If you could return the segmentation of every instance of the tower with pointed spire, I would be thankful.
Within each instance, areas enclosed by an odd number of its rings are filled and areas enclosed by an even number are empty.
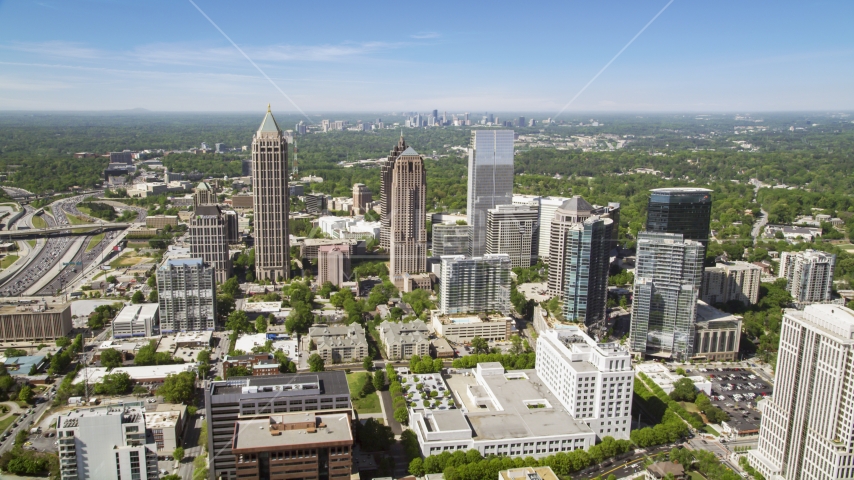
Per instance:
[[[254,234],[256,279],[273,281],[288,280],[290,276],[289,219],[288,160],[288,145],[283,133],[279,128],[268,104],[267,112],[252,142],[252,175],[254,210]]]
[[[380,246],[386,250],[390,249],[391,211],[391,187],[393,178],[394,164],[396,160],[408,147],[404,139],[402,129],[398,144],[394,147],[387,158],[381,165],[380,193],[381,221]]]

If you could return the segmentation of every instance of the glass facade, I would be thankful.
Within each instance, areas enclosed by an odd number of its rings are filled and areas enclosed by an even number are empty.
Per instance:
[[[472,229],[472,239],[470,256],[482,256],[486,250],[486,235],[487,211],[499,205],[508,205],[512,203],[512,195],[514,168],[514,132],[510,130],[473,130],[472,134],[471,147],[469,151],[467,209],[467,220]]]
[[[649,200],[646,227],[646,231],[651,232],[671,233],[682,234],[685,239],[699,241],[706,247],[709,239],[712,198],[712,190],[699,188],[664,188],[652,190]]]
[[[564,315],[567,321],[584,322],[587,326],[605,320],[607,301],[607,288],[611,232],[613,220],[594,217],[572,227],[567,231],[564,264],[565,286]]]

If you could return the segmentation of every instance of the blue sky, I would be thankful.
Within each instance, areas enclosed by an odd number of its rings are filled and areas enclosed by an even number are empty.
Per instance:
[[[446,2],[193,0],[303,111],[399,111],[403,110],[494,111],[559,111],[668,1]],[[276,110],[296,112],[296,108],[187,0],[0,0],[0,110],[100,110],[142,108],[160,111],[253,111],[272,103]],[[854,110],[854,2],[720,1],[675,0],[578,98],[566,111],[711,111]]]

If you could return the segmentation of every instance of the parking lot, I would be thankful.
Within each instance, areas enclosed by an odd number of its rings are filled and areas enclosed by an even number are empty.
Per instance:
[[[772,394],[772,386],[749,369],[741,368],[725,368],[701,368],[690,373],[701,375],[709,379],[712,384],[711,395],[710,399],[714,405],[725,411],[731,419],[726,423],[740,435],[747,435],[758,432],[762,415],[756,408],[757,401]]]

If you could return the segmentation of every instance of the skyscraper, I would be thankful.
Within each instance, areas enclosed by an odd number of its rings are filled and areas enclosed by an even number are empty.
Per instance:
[[[550,295],[556,295],[562,298],[566,294],[564,286],[566,278],[565,270],[566,264],[566,258],[567,236],[570,229],[574,226],[582,223],[592,216],[595,208],[580,196],[575,196],[569,199],[563,199],[559,208],[554,209],[549,225],[548,263],[549,267],[548,287]],[[541,237],[545,234],[543,225],[541,222]]]
[[[318,270],[317,283],[322,286],[325,282],[329,282],[339,288],[344,281],[349,281],[350,275],[350,251],[347,245],[323,245],[318,248]]]
[[[191,253],[193,257],[200,258],[215,269],[216,282],[223,283],[232,275],[232,262],[229,254],[227,238],[227,227],[225,215],[217,205],[207,205],[198,205],[190,222],[189,235],[191,246]]]
[[[646,225],[646,232],[657,232],[681,234],[687,240],[693,240],[703,243],[704,253],[709,241],[712,199],[712,190],[701,188],[660,188],[651,190],[648,206],[648,211]]]
[[[508,205],[512,203],[512,195],[514,168],[514,132],[510,130],[473,130],[471,140],[471,146],[469,150],[467,209],[467,220],[472,229],[471,256],[482,256],[486,250],[486,231],[487,211],[499,205]]]
[[[392,197],[391,192],[393,177],[394,163],[401,153],[408,148],[401,133],[398,144],[393,148],[385,161],[380,166],[381,170],[380,187],[381,228],[380,237],[380,246],[386,249],[390,249],[390,237],[392,218],[391,201]]]
[[[564,316],[567,320],[591,325],[605,321],[607,312],[607,288],[608,284],[610,240],[614,221],[593,216],[582,223],[576,224],[566,230],[564,237],[565,243],[562,270],[564,278]]]
[[[778,277],[787,279],[786,289],[790,292],[794,300],[801,303],[818,302],[832,300],[832,289],[836,255],[814,250],[807,250],[802,252],[783,252],[780,257],[779,272]]]
[[[498,311],[506,313],[509,309],[511,261],[507,254],[468,258],[462,255],[442,257],[442,278],[439,311],[444,315],[475,312],[474,313]]]
[[[199,205],[210,204],[216,204],[217,200],[216,193],[212,185],[206,182],[200,182],[196,188],[193,195],[193,201],[194,207],[198,207]]]
[[[166,259],[156,270],[156,279],[160,312],[160,329],[163,334],[182,331],[214,330],[216,326],[216,285],[214,275],[214,269],[199,258]]]
[[[252,168],[254,215],[254,236],[256,267],[256,279],[273,281],[286,280],[290,278],[289,220],[289,205],[287,143],[272,114],[268,104],[268,110],[252,142]]]
[[[838,305],[807,305],[803,311],[784,310],[774,382],[774,396],[765,401],[759,434],[758,448],[749,452],[750,464],[768,480],[818,480],[851,478],[854,461],[854,432],[851,415],[854,410],[854,397],[849,390],[854,383],[854,369],[850,360],[854,355],[854,311]]]
[[[633,352],[673,358],[684,360],[692,355],[695,335],[694,326],[697,302],[702,279],[704,249],[702,244],[696,241],[685,239],[679,234],[643,232],[638,235],[637,254],[630,333],[630,344]]]
[[[366,185],[359,183],[353,185],[353,214],[358,215],[362,215],[366,213],[368,204],[372,202],[372,197],[371,192]]]
[[[426,173],[422,156],[409,146],[392,161],[388,173],[390,177],[390,187],[386,197],[389,201],[387,217],[390,221],[389,239],[390,261],[390,275],[396,284],[402,284],[402,273],[420,273],[426,271],[427,240],[426,221]],[[401,136],[400,144],[404,144]]]
[[[446,255],[468,255],[470,251],[471,239],[471,227],[468,225],[446,224],[434,224],[432,230],[432,256],[439,257]]]
[[[486,254],[508,254],[511,259],[512,266],[526,268],[535,262],[539,228],[537,207],[521,205],[499,205],[494,208],[487,210],[486,237]]]

